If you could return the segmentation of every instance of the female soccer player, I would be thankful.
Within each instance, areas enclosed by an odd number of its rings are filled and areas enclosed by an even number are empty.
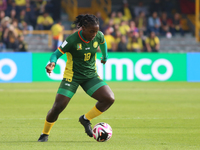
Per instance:
[[[99,45],[102,52],[102,56],[101,63],[105,64],[107,59],[107,46],[104,37],[103,33],[99,31],[99,23],[97,18],[93,15],[78,15],[74,23],[80,28],[81,27],[82,29],[69,36],[56,51],[52,54],[50,58],[50,63],[46,67],[46,71],[50,74],[54,68],[59,57],[66,53],[67,57],[67,61],[66,66],[64,73],[63,79],[58,90],[53,107],[49,111],[46,118],[43,131],[38,140],[39,142],[43,142],[48,141],[48,137],[51,129],[57,119],[59,115],[65,108],[75,93],[79,85],[83,88],[86,93],[98,101],[94,107],[88,112],[84,115],[80,116],[79,121],[84,127],[86,132],[88,136],[93,137],[91,125],[90,121],[94,118],[98,116],[108,109],[114,102],[114,94],[106,83],[100,79],[97,73],[95,63],[97,49]]]

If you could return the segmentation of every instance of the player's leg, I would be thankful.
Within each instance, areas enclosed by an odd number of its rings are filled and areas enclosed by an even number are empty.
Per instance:
[[[71,98],[68,97],[60,94],[57,94],[56,97],[55,101],[52,107],[49,111],[46,118],[46,121],[51,123],[56,121],[59,115],[65,108],[69,102]]]
[[[98,116],[108,109],[114,102],[114,95],[112,91],[108,85],[103,81],[97,77],[98,78],[94,78],[81,85],[88,95],[89,95],[97,100],[99,100],[98,101],[94,107],[87,113],[79,118],[80,123],[84,126],[85,130],[85,131],[88,135],[88,136],[92,137],[93,136],[92,131],[90,120]]]
[[[89,119],[87,120],[92,120],[94,118],[98,116],[108,109],[114,102],[115,98],[114,100],[114,95],[112,91],[108,85],[104,85],[100,87],[92,94],[91,98],[92,97],[98,101],[94,107],[87,113],[85,114],[85,118]]]
[[[41,135],[39,139],[37,140],[40,142],[44,142],[48,140],[48,136],[50,133],[50,131],[53,126],[59,115],[65,108],[69,102],[70,100],[73,96],[77,89],[79,84],[75,82],[70,82],[70,83],[64,79],[63,79],[57,93],[55,101],[52,107],[49,111],[46,118],[43,130]]]
[[[96,107],[99,111],[103,112],[107,110],[114,102],[115,101],[114,94],[108,85],[105,85],[101,87],[93,93],[92,97],[97,100],[99,101],[96,103]]]
[[[40,138],[37,140],[40,142],[44,142],[48,141],[48,137],[50,133],[51,129],[53,126],[55,122],[58,118],[59,114],[63,111],[69,102],[71,98],[68,97],[60,94],[57,94],[56,97],[55,101],[51,109],[49,110],[47,115],[46,118],[43,130],[41,136],[40,134]]]

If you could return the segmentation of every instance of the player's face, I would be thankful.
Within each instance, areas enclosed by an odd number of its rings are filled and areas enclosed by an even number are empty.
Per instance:
[[[83,30],[82,33],[83,37],[87,40],[90,41],[94,39],[96,35],[99,30],[99,25],[90,25],[86,27],[83,26],[82,29]]]

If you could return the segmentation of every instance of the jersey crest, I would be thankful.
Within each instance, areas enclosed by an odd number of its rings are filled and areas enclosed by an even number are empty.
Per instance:
[[[96,48],[97,48],[98,44],[98,42],[96,40],[93,44],[93,47]]]
[[[77,45],[77,50],[82,50],[82,45],[83,44],[79,43]]]

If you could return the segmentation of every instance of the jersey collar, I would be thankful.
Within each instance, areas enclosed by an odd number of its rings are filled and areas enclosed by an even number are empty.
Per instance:
[[[78,33],[79,36],[82,41],[86,43],[89,43],[90,41],[85,40],[82,35],[82,30],[79,30]]]

